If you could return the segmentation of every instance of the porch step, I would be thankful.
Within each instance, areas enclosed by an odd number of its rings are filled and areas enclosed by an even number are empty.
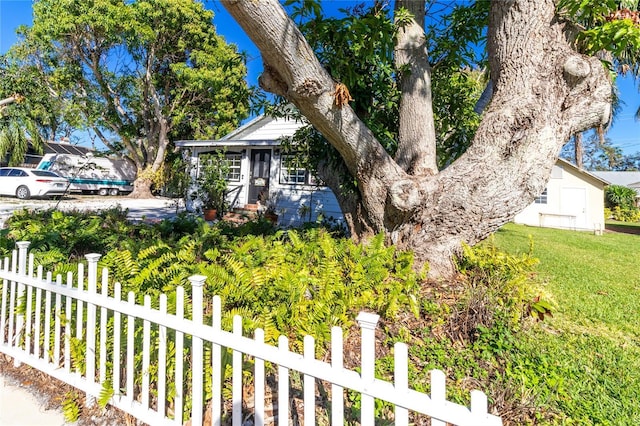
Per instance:
[[[248,211],[257,212],[259,208],[259,204],[245,204],[244,208],[240,208],[240,210],[244,210]]]

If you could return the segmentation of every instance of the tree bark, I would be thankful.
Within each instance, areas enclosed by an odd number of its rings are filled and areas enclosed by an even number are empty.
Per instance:
[[[512,218],[542,192],[562,146],[572,134],[609,121],[612,85],[598,59],[578,55],[566,41],[563,25],[555,18],[555,3],[551,0],[493,0],[491,6],[488,45],[493,88],[493,96],[471,146],[462,156],[443,171],[432,175],[428,169],[413,174],[390,158],[372,134],[347,105],[335,106],[334,98],[335,83],[318,62],[307,42],[276,0],[253,2],[225,0],[224,5],[261,51],[265,65],[263,87],[285,97],[292,102],[341,154],[349,171],[356,178],[362,201],[362,208],[372,231],[385,233],[388,241],[415,252],[418,265],[428,261],[431,277],[448,276],[454,272],[453,258],[463,243],[476,244]]]
[[[574,141],[575,147],[574,154],[574,158],[576,166],[581,169],[583,168],[583,160],[584,154],[582,133],[579,132],[574,135]]]
[[[431,78],[431,70],[428,57],[424,27],[425,1],[407,0],[397,0],[395,4],[396,11],[403,8],[410,12],[414,18],[399,29],[395,51],[395,61],[398,69],[407,69],[400,75],[400,84],[402,95],[399,107],[400,120],[399,124],[398,147],[395,160],[402,168],[410,174],[420,175],[437,173],[436,139],[432,101]]]
[[[140,199],[144,199],[155,198],[151,191],[152,180],[146,177],[142,177],[138,176],[135,180],[133,185],[135,189],[128,196],[129,198]]]
[[[347,189],[352,187],[352,183],[348,181],[348,174],[345,167],[335,166],[331,166],[326,162],[322,162],[316,166],[318,176],[333,192],[339,205],[345,221],[354,240],[359,241],[375,234],[375,230],[370,222],[367,214],[362,202],[362,198],[357,188]]]

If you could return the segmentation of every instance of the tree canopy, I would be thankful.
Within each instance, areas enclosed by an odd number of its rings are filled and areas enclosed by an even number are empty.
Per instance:
[[[314,38],[323,28],[313,19],[322,4],[312,1],[293,2],[300,11],[311,11],[311,19],[294,22],[276,0],[256,3],[226,1],[222,2],[261,51],[265,70],[260,80],[262,87],[294,104],[339,155],[341,168],[347,172],[356,189],[345,195],[341,191],[347,180],[334,178],[342,173],[324,173],[337,196],[356,239],[382,231],[389,242],[414,251],[419,260],[428,262],[434,277],[452,272],[452,257],[464,242],[474,245],[511,218],[542,192],[561,148],[573,134],[608,123],[611,115],[612,86],[607,70],[593,53],[597,48],[587,30],[612,40],[617,36],[606,23],[616,21],[617,17],[606,18],[620,6],[606,1],[610,11],[590,28],[579,27],[578,21],[586,16],[585,7],[597,2],[506,0],[468,3],[467,7],[454,9],[458,15],[432,32],[427,22],[437,14],[431,7],[438,2],[396,0],[394,4],[394,26],[376,25],[376,30],[394,36],[394,51],[370,48],[385,39],[365,25],[353,27],[358,36],[345,43],[350,49],[333,49],[330,41],[318,44],[316,40],[337,39],[341,33],[330,29],[324,37]],[[447,147],[448,132],[435,129],[455,129],[472,122],[454,110],[438,109],[434,89],[439,65],[446,62],[460,76],[464,58],[473,53],[473,40],[462,37],[470,33],[477,41],[486,36],[486,67],[491,90],[488,104],[469,131],[466,144],[450,154],[452,161],[438,161],[438,146]],[[358,84],[376,75],[387,76],[389,92],[398,96],[397,131],[384,122],[393,122],[393,113],[371,120],[370,108],[382,105],[356,96]],[[619,47],[611,48],[617,55],[636,44],[635,29],[617,37]],[[349,63],[344,73],[331,64],[332,56]],[[349,81],[349,68],[358,70],[355,84]],[[395,69],[384,70],[389,61],[382,53],[392,56]],[[379,59],[366,65],[372,54]],[[372,16],[375,8],[361,16]],[[336,171],[330,163],[325,171]]]
[[[246,72],[243,56],[216,34],[212,21],[213,13],[196,0],[137,0],[132,2],[121,0],[36,0],[33,6],[33,26],[20,28],[22,39],[12,50],[10,56],[25,73],[36,73],[52,97],[77,112],[83,126],[94,132],[104,145],[127,156],[138,168],[135,194],[149,195],[151,177],[161,169],[170,141],[179,138],[209,138],[221,136],[236,127],[248,112],[248,88],[244,79]]]
[[[32,148],[36,151],[42,151],[44,141],[69,137],[79,123],[77,111],[67,108],[66,104],[51,96],[39,74],[32,68],[23,66],[7,57],[2,57],[0,61],[0,98],[5,99],[15,98],[15,102],[7,105],[0,111],[0,158],[4,158],[8,155],[9,164],[19,164],[23,162],[28,149]]]

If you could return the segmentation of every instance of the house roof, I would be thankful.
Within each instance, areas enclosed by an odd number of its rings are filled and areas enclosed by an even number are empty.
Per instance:
[[[628,187],[637,186],[640,184],[640,172],[636,171],[594,171],[593,174],[605,180],[610,184],[615,185],[630,186]]]
[[[45,154],[60,154],[81,155],[79,156],[85,155],[93,150],[88,148],[71,144],[66,142],[61,142],[49,141],[45,143],[44,148]]]
[[[596,180],[604,185],[610,184],[610,182],[604,178],[596,174],[596,172],[590,172],[578,167],[572,163],[562,158],[558,158],[557,162],[561,164],[564,167],[569,167],[577,172]]]
[[[225,146],[229,147],[252,146],[275,146],[280,145],[280,138],[292,136],[299,128],[305,125],[303,121],[287,118],[278,118],[262,115],[253,119],[221,138],[216,140],[180,140],[175,142],[177,147],[212,147]]]

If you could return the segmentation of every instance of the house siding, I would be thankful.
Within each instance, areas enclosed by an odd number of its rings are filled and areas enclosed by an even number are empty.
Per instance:
[[[554,166],[551,178],[547,185],[547,204],[533,203],[513,218],[515,223],[537,226],[581,230],[599,230],[603,228],[604,220],[604,183],[597,178],[576,168],[568,163],[560,162]]]

